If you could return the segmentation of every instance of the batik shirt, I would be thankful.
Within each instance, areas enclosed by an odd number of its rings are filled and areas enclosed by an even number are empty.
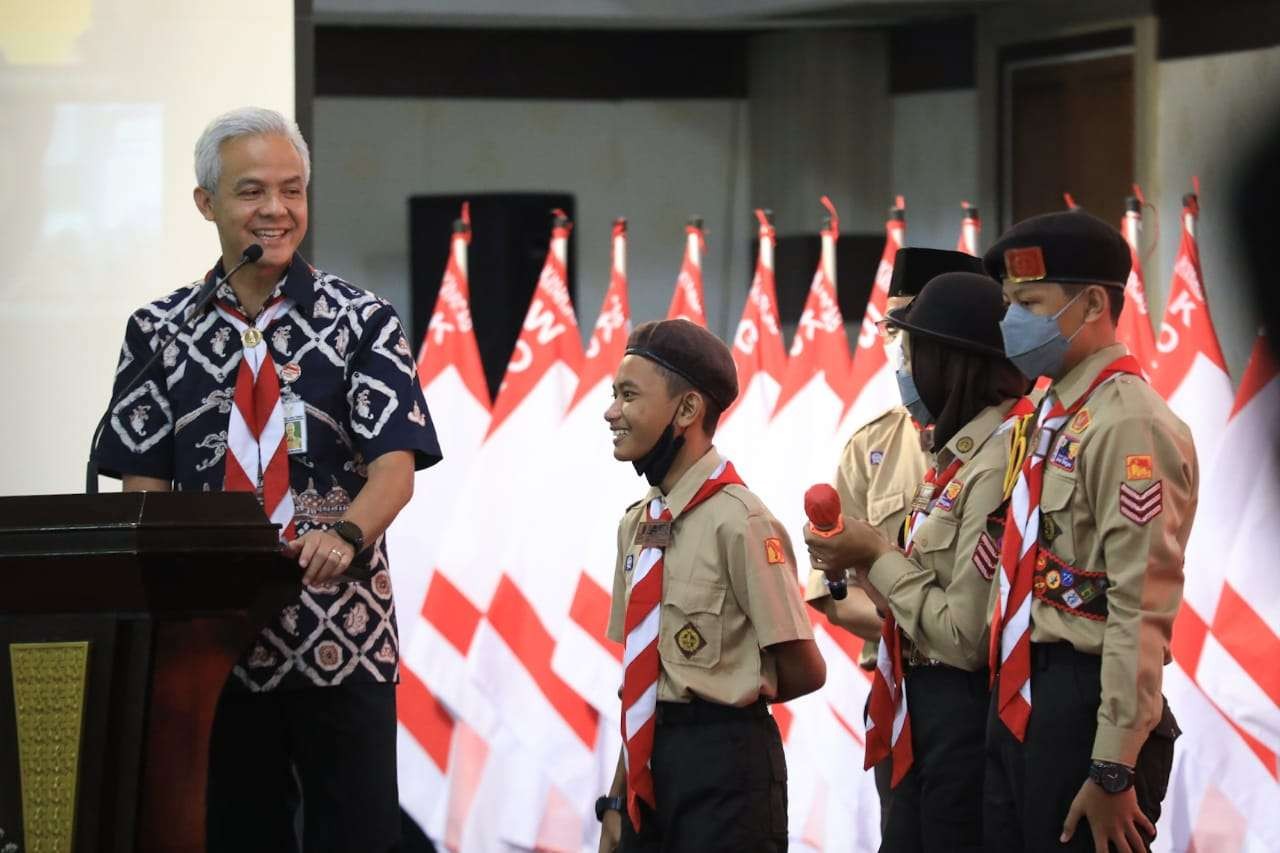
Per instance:
[[[417,377],[413,354],[393,307],[385,300],[307,264],[298,254],[276,290],[295,304],[264,331],[284,395],[298,395],[306,405],[306,452],[288,456],[298,535],[338,522],[367,480],[367,463],[390,451],[412,451],[418,470],[437,462],[442,457]],[[209,309],[169,346],[139,385],[114,406],[100,445],[101,472],[110,476],[136,475],[171,480],[176,490],[222,490],[229,420],[242,350],[239,333],[216,311]],[[232,681],[252,691],[334,685],[346,682],[391,682],[398,678],[398,641],[385,542],[381,536],[371,547],[371,579],[303,587],[299,600],[281,611],[237,661]],[[134,312],[128,323],[115,381],[117,394],[138,368],[186,319],[202,282],[195,282]],[[243,311],[229,284],[220,284],[217,300]],[[208,275],[222,275],[221,261]]]

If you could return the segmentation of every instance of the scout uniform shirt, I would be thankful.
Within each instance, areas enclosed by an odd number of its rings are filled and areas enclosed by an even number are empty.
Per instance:
[[[658,645],[660,668],[657,700],[684,703],[695,697],[726,705],[743,706],[777,694],[776,664],[766,648],[776,643],[812,638],[812,630],[796,585],[797,574],[791,545],[783,527],[753,493],[738,484],[725,486],[683,516],[684,508],[722,460],[713,447],[680,478],[665,499],[673,518],[672,541],[665,549]],[[611,614],[606,636],[624,643],[625,614],[635,565],[643,548],[636,535],[648,502],[663,495],[656,486],[638,503],[629,508],[620,522]]]
[[[999,567],[999,534],[989,520],[1002,507],[1005,474],[1009,459],[1010,431],[1000,427],[1015,401],[1008,400],[983,410],[951,439],[938,454],[937,468],[944,470],[959,459],[961,466],[933,501],[932,509],[914,532],[910,557],[895,549],[876,560],[869,571],[870,582],[886,597],[898,626],[924,656],[967,671],[977,671],[987,666],[987,627],[991,581]]]
[[[1037,643],[1070,642],[1079,652],[1101,656],[1101,695],[1092,758],[1135,767],[1138,751],[1162,716],[1162,666],[1170,661],[1171,628],[1182,598],[1184,551],[1197,502],[1198,466],[1190,430],[1141,377],[1123,373],[1101,385],[1052,440],[1045,465],[1041,498],[1040,559],[1033,582],[1031,641]],[[1127,351],[1117,343],[1090,356],[1049,388],[1066,408],[1075,403],[1099,373]]]
[[[929,454],[921,448],[919,432],[905,407],[896,406],[858,429],[848,441],[841,456],[834,484],[841,500],[842,515],[867,521],[895,544],[910,510],[911,498],[929,463]],[[845,627],[839,617],[837,603],[830,596],[823,571],[811,570],[804,599],[824,613],[831,623]],[[864,641],[858,664],[870,670],[875,665],[878,641]]]

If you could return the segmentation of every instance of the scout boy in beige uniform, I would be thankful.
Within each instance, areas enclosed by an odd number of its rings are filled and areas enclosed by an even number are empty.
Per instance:
[[[1003,281],[1010,308],[1001,326],[1007,354],[1030,379],[1045,375],[1053,380],[1036,414],[1022,426],[1027,458],[1015,468],[998,585],[993,594],[992,661],[999,667],[988,726],[985,820],[989,849],[999,851],[1147,849],[1168,782],[1177,727],[1161,695],[1162,667],[1169,662],[1171,629],[1181,601],[1184,550],[1196,507],[1198,468],[1190,432],[1142,378],[1140,368],[1114,336],[1131,261],[1127,245],[1116,230],[1083,211],[1040,215],[1014,226],[984,256],[987,271]]]
[[[881,849],[901,853],[916,851],[982,851],[983,738],[988,702],[986,625],[990,586],[999,553],[1000,527],[992,517],[1002,506],[1012,422],[1008,419],[1030,384],[1003,355],[999,325],[1005,309],[999,284],[976,273],[947,273],[931,280],[910,308],[890,312],[890,322],[906,331],[909,368],[898,372],[904,400],[913,402],[914,419],[931,427],[936,459],[915,491],[900,550],[869,525],[849,518],[843,534],[825,538],[807,530],[806,541],[816,564],[851,565],[891,616],[871,694],[868,760],[880,752],[893,753],[895,788]]]
[[[825,670],[795,583],[795,560],[786,532],[765,506],[739,480],[731,464],[720,457],[710,442],[719,416],[737,396],[736,372],[729,349],[709,332],[683,319],[644,324],[633,332],[615,378],[614,401],[605,415],[614,434],[615,458],[632,462],[653,486],[642,500],[628,509],[621,521],[609,637],[625,644],[622,692],[623,750],[611,793],[596,803],[603,822],[600,850],[647,851],[784,851],[787,846],[786,769],[780,736],[767,705],[813,692],[825,682]]]
[[[844,515],[867,521],[891,542],[896,540],[909,513],[909,504],[928,464],[927,437],[903,405],[894,406],[855,431],[842,452],[834,481]],[[821,611],[831,623],[864,639],[858,663],[869,672],[875,667],[882,620],[868,594],[857,585],[856,578],[847,578],[847,596],[839,601],[831,595],[826,573],[812,568],[806,588],[806,602]],[[902,248],[897,251],[886,304],[889,312],[907,307],[931,278],[949,271],[982,272],[981,260],[961,252],[921,248]],[[875,764],[875,779],[881,805],[882,829],[888,814],[892,770],[890,758]],[[891,366],[897,369],[904,361],[897,327],[881,322],[879,332]]]

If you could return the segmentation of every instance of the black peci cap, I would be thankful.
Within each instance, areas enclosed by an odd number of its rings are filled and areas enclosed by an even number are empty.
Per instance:
[[[716,336],[706,329],[684,319],[645,322],[633,331],[627,343],[626,354],[643,357],[684,378],[699,391],[705,394],[723,410],[727,410],[738,396],[737,371],[729,348]]]
[[[1006,310],[1001,285],[988,276],[970,272],[948,272],[931,279],[911,305],[889,312],[888,322],[916,336],[929,338],[983,355],[1005,358],[1000,325]]]
[[[1130,249],[1123,236],[1106,222],[1080,209],[1035,216],[1013,226],[987,251],[983,259],[987,273],[1008,285],[1042,281],[1053,283],[1096,284],[1124,289],[1131,267]]]
[[[949,272],[971,272],[980,274],[984,272],[982,260],[963,252],[915,247],[898,249],[895,255],[893,272],[888,291],[888,297],[917,297],[925,284],[934,277]]]

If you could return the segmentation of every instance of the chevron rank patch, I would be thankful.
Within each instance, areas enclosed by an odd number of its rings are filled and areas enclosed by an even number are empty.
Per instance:
[[[976,545],[972,559],[973,563],[983,578],[989,581],[994,577],[995,571],[999,564],[999,549],[990,535],[983,531]]]
[[[1138,525],[1145,525],[1162,512],[1163,503],[1162,480],[1157,480],[1146,488],[1140,491],[1131,487],[1126,483],[1122,483],[1119,488],[1119,510],[1122,515]]]

